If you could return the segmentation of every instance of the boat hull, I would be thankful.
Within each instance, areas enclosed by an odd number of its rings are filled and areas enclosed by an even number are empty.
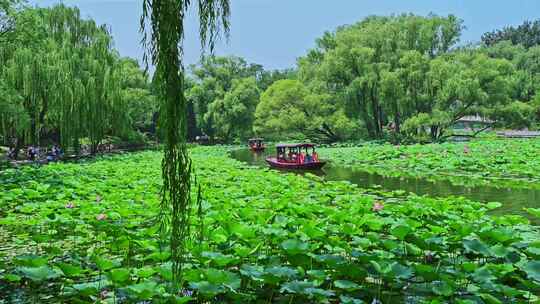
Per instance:
[[[283,169],[307,170],[317,170],[322,168],[326,163],[327,162],[322,161],[299,164],[301,163],[290,163],[280,162],[274,157],[269,157],[265,159],[267,160],[266,161],[271,167]]]

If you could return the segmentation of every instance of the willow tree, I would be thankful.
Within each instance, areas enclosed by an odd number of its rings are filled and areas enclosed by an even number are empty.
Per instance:
[[[29,120],[27,124],[17,123],[24,128],[18,132],[17,146],[27,143],[38,144],[42,134],[58,134],[63,147],[71,145],[78,150],[80,138],[88,138],[91,143],[92,152],[96,151],[98,145],[106,135],[123,132],[127,123],[125,106],[121,92],[121,79],[118,56],[112,47],[112,38],[107,28],[103,26],[97,26],[94,21],[82,19],[78,9],[59,5],[49,9],[24,9],[16,19],[14,36],[30,43],[20,43],[6,56],[5,63],[0,70],[0,77],[7,86],[15,90],[22,100],[21,104]],[[28,26],[29,21],[34,31],[29,32],[23,29]]]
[[[37,144],[40,138],[40,134],[44,127],[47,112],[50,105],[53,100],[53,96],[58,84],[58,80],[54,76],[56,68],[52,65],[56,62],[57,57],[54,51],[54,46],[48,46],[45,51],[37,56],[35,52],[31,49],[22,48],[15,51],[12,59],[7,62],[3,73],[4,79],[7,85],[15,90],[22,98],[22,105],[29,119],[26,129],[21,132],[22,136],[17,138],[17,147],[25,143]]]
[[[187,148],[187,104],[184,92],[184,75],[182,61],[182,44],[185,33],[184,22],[189,9],[192,5],[191,0],[143,0],[143,15],[141,21],[142,31],[144,35],[143,43],[151,56],[151,61],[156,67],[156,78],[158,82],[158,92],[162,103],[160,111],[160,117],[165,136],[164,158],[162,164],[162,173],[163,181],[160,220],[162,237],[169,235],[172,262],[173,288],[177,289],[181,280],[181,272],[189,236],[191,195],[191,161]],[[200,19],[200,37],[202,48],[208,46],[213,49],[215,41],[222,29],[227,33],[229,26],[230,5],[229,0],[198,0],[198,12]],[[150,36],[145,33],[148,27]]]
[[[392,120],[398,130],[401,123],[416,110],[416,105],[420,109],[431,101],[424,96],[425,86],[419,80],[423,80],[427,67],[427,61],[447,53],[458,41],[462,28],[462,21],[451,15],[444,17],[430,15],[425,17],[406,14],[387,17],[371,16],[353,25],[340,27],[333,33],[327,33],[317,41],[317,47],[309,52],[307,56],[300,59],[300,77],[305,82],[321,82],[325,86],[324,91],[331,94],[346,107],[346,113],[364,125],[370,138],[382,138],[384,134],[384,126]]]

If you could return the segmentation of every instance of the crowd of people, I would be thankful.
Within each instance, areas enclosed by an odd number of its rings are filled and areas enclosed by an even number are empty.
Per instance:
[[[45,152],[46,157],[45,158],[47,162],[52,162],[60,160],[63,156],[63,151],[58,145],[54,145],[50,150]],[[26,158],[31,161],[39,160],[40,156],[40,151],[39,147],[28,146],[26,150]],[[16,148],[10,147],[7,153],[7,158],[10,160],[16,160],[18,155]]]
[[[288,158],[286,158],[284,153],[278,155],[278,159],[289,162],[302,164],[307,163],[318,162],[318,154],[315,152],[311,153],[313,154],[300,152],[300,153],[293,152],[289,152],[288,154]]]

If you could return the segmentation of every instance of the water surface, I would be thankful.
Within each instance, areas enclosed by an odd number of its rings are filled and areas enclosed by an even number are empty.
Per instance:
[[[533,221],[537,224],[540,224],[540,220],[534,218],[524,211],[524,208],[540,208],[540,190],[528,189],[521,189],[499,188],[487,186],[480,186],[470,187],[454,185],[448,181],[432,181],[421,178],[387,177],[377,174],[364,171],[341,165],[334,164],[330,162],[321,170],[312,173],[322,176],[326,180],[331,180],[340,181],[344,180],[349,181],[363,188],[379,187],[383,189],[392,191],[397,190],[401,190],[421,195],[425,195],[433,197],[439,197],[460,196],[474,201],[485,202],[499,202],[504,205],[500,208],[496,209],[493,213],[500,214],[517,214],[525,216]],[[270,148],[261,153],[255,153],[247,149],[232,150],[231,155],[233,158],[251,165],[266,167],[265,157],[275,152]],[[324,154],[320,157],[324,158]]]

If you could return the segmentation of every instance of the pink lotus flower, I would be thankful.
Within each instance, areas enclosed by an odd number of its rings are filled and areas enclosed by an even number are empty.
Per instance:
[[[470,146],[466,145],[464,147],[463,153],[464,151],[464,154],[469,154],[471,152],[469,147]]]
[[[100,214],[96,216],[96,218],[99,222],[100,221],[107,219],[107,215],[105,214]]]
[[[372,209],[372,211],[376,212],[381,211],[384,207],[384,203],[381,201],[376,201],[373,206]]]
[[[103,198],[99,195],[97,195],[96,198],[96,202],[99,203],[102,199]]]
[[[73,202],[68,202],[65,206],[65,208],[70,209],[76,208],[75,207],[75,206]]]

